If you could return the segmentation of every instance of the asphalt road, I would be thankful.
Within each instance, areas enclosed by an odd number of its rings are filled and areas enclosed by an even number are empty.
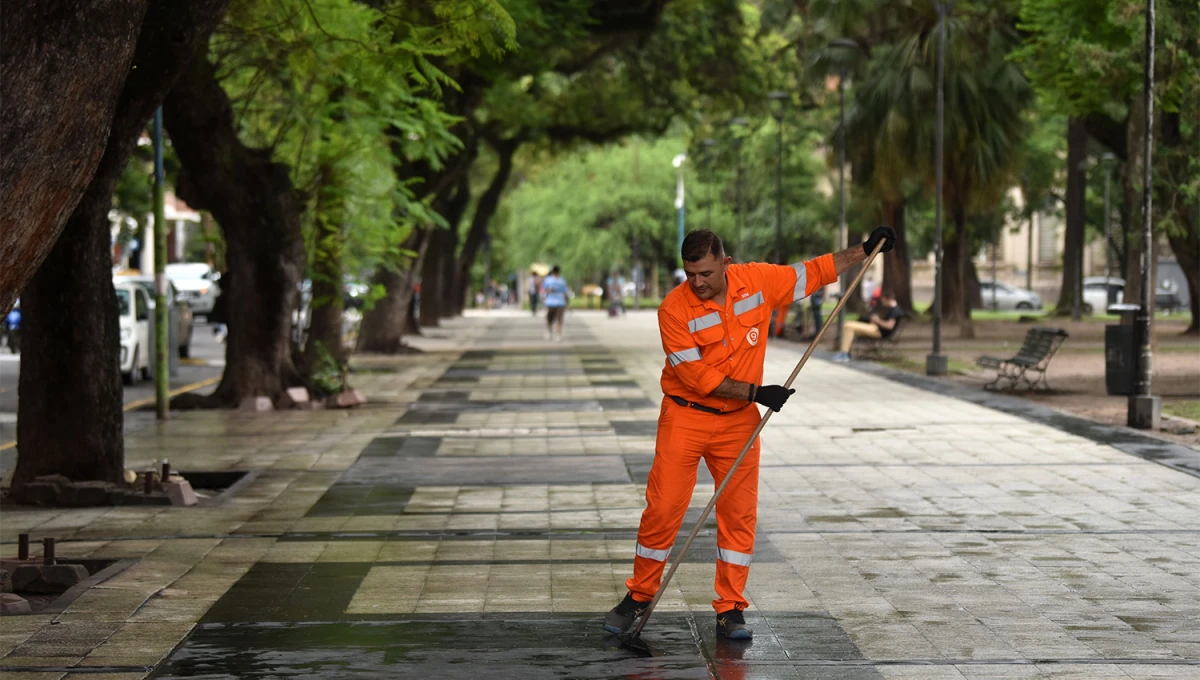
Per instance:
[[[191,358],[180,364],[178,374],[170,379],[170,388],[173,390],[212,378],[220,376],[223,370],[225,346],[217,342],[209,325],[197,323],[194,329],[191,347]],[[9,352],[8,346],[0,347],[0,447],[14,440],[18,399],[17,389],[20,372],[20,355]],[[155,396],[154,382],[144,381],[135,386],[124,388],[124,403],[129,404]],[[6,463],[13,450],[0,450]],[[212,387],[205,387],[200,391],[211,391]],[[8,466],[0,463],[0,470]]]

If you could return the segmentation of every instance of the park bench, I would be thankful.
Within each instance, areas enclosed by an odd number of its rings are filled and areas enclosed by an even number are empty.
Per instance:
[[[852,347],[853,356],[857,359],[880,360],[894,359],[898,354],[899,340],[904,330],[909,323],[909,315],[906,311],[897,321],[896,326],[891,334],[886,337],[874,338],[866,336],[857,336]]]
[[[1046,327],[1033,327],[1027,333],[1021,347],[1015,355],[1009,358],[986,356],[979,357],[976,362],[979,367],[997,370],[997,378],[983,387],[989,390],[1012,389],[1023,386],[1033,389],[1049,390],[1049,386],[1046,377],[1046,370],[1053,357],[1068,336],[1067,332],[1061,329]]]

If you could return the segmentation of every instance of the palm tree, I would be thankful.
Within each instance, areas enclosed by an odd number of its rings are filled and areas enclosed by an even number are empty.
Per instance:
[[[990,9],[967,7],[962,14],[947,19],[945,101],[944,175],[944,202],[953,226],[944,263],[950,284],[943,287],[943,312],[947,322],[959,322],[963,337],[973,337],[970,309],[978,294],[977,279],[970,264],[969,217],[996,205],[1007,187],[1017,159],[1025,127],[1023,112],[1032,99],[1032,90],[1021,72],[1005,58],[1019,38],[1002,17]],[[936,105],[937,14],[930,4],[907,13],[897,13],[896,41],[875,49],[863,79],[858,84],[846,124],[848,152],[858,161],[855,180],[869,185],[886,210],[902,209],[905,182],[916,182],[927,189],[933,185],[933,154],[936,122],[931,114]]]

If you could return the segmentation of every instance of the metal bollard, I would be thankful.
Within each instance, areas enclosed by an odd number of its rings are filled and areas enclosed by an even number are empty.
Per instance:
[[[43,564],[46,566],[50,566],[55,564],[55,539],[52,537],[43,537]]]
[[[154,471],[153,469],[147,469],[144,474],[144,493],[148,495],[152,493],[153,489]]]
[[[18,560],[28,560],[30,555],[30,539],[29,534],[25,533],[18,534]]]
[[[162,467],[161,478],[164,483],[169,481],[170,475],[170,465],[167,459],[163,459],[162,463]]]

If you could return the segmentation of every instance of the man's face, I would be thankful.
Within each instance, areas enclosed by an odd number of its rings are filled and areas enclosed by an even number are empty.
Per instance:
[[[727,265],[731,262],[731,258],[727,257],[717,258],[710,253],[700,260],[693,262],[684,261],[684,269],[689,286],[699,299],[704,300],[711,299],[723,293],[726,287],[725,272]]]

